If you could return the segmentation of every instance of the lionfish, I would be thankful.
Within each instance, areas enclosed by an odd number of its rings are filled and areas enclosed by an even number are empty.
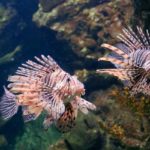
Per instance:
[[[100,60],[108,61],[112,62],[115,66],[117,68],[107,69],[100,69],[96,71],[99,73],[107,73],[115,76],[122,80],[129,88],[131,92],[131,95],[135,95],[139,93],[144,93],[142,94],[150,95],[150,35],[147,29],[144,33],[140,27],[136,27],[136,32],[130,27],[123,29],[123,33],[118,35],[118,39],[122,41],[114,46],[107,44],[102,44],[102,47],[107,48],[113,52],[110,54],[99,59]]]
[[[22,109],[24,122],[26,122],[37,119],[42,112],[45,111],[47,116],[45,118],[43,124],[46,129],[53,123],[57,125],[59,129],[65,131],[70,128],[74,125],[78,110],[82,110],[81,111],[86,114],[88,110],[94,110],[96,109],[95,105],[85,100],[81,97],[85,92],[84,85],[79,81],[75,75],[73,76],[66,72],[49,56],[40,55],[42,56],[39,58],[35,56],[36,62],[29,60],[27,62],[17,69],[16,74],[8,77],[8,81],[10,82],[7,87],[3,87],[5,92],[1,99],[0,106],[0,111],[2,118],[6,119],[10,118],[17,113],[19,105]]]

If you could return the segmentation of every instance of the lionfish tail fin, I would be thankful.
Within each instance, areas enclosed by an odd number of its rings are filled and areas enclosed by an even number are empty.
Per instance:
[[[18,104],[16,102],[16,96],[6,89],[5,85],[4,87],[4,90],[5,92],[1,99],[0,106],[0,113],[3,119],[8,119],[15,115],[17,113],[18,109]]]
[[[84,99],[80,97],[75,97],[77,98],[73,101],[76,101],[72,104],[77,105],[76,107],[82,112],[85,114],[88,114],[89,110],[96,110],[96,106],[90,102],[89,102]]]

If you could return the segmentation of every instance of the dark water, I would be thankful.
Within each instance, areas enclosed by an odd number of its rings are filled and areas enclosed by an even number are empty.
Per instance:
[[[6,50],[11,49],[9,50],[14,49],[17,45],[21,45],[22,47],[21,53],[19,53],[15,56],[14,61],[1,65],[0,66],[1,73],[0,78],[1,76],[0,85],[0,94],[1,96],[3,92],[2,85],[7,84],[7,78],[10,74],[14,74],[18,66],[29,59],[33,59],[34,56],[40,56],[41,54],[50,55],[62,66],[67,70],[71,69],[71,65],[69,69],[69,66],[67,64],[70,60],[71,58],[68,59],[61,56],[64,56],[64,52],[66,53],[64,49],[66,44],[62,41],[60,42],[56,39],[55,32],[51,31],[47,28],[38,28],[32,21],[32,14],[36,11],[38,7],[38,3],[36,0],[30,1],[31,0],[26,0],[22,1],[18,0],[19,1],[6,1],[0,2],[1,3],[5,6],[10,5],[9,7],[13,7],[17,12],[17,16],[14,17],[11,23],[7,25],[0,36],[0,38],[5,38],[9,35],[10,37],[8,41],[2,45]],[[13,148],[13,144],[15,143],[15,139],[17,136],[21,136],[24,130],[24,124],[21,115],[21,111],[19,111],[19,113],[9,120],[5,125],[0,128],[0,134],[4,135],[8,143],[6,147],[0,147],[0,149],[12,150]],[[18,26],[18,22],[23,22],[25,25],[25,27],[21,32],[19,27]],[[1,56],[3,56],[6,52],[1,49]],[[71,57],[74,54],[70,54]]]
[[[2,86],[7,84],[7,79],[9,75],[14,74],[16,69],[24,62],[30,59],[32,60],[34,56],[39,56],[42,54],[47,55],[51,55],[58,63],[62,68],[71,73],[73,73],[75,68],[83,68],[83,66],[81,65],[76,66],[72,63],[75,59],[80,61],[84,61],[84,59],[77,57],[73,52],[69,51],[69,44],[64,41],[58,41],[56,38],[56,33],[48,28],[44,27],[39,28],[36,24],[32,22],[32,16],[34,12],[38,9],[38,1],[36,0],[31,1],[31,0],[13,1],[1,1],[0,4],[7,7],[14,8],[17,13],[8,25],[7,24],[0,34],[0,39],[6,38],[6,41],[2,43],[0,55],[2,56],[14,49],[18,45],[22,46],[21,52],[16,54],[13,61],[0,65],[1,74],[0,87],[0,94],[2,97],[3,91]],[[0,127],[0,134],[5,136],[7,142],[6,146],[0,147],[0,149],[12,150],[16,141],[15,141],[17,137],[21,137],[24,132],[25,125],[24,124],[21,115],[21,109],[15,116]],[[25,27],[21,30],[17,23],[21,22]],[[92,68],[88,63],[85,67]],[[92,62],[93,65],[98,65],[94,62]],[[25,150],[26,146],[24,145]],[[32,145],[31,148],[32,150]]]
[[[72,49],[70,43],[66,40],[58,40],[56,31],[54,31],[47,27],[39,27],[36,23],[32,21],[32,16],[38,9],[39,2],[36,0],[0,0],[0,7],[8,8],[14,12],[14,15],[10,21],[4,25],[4,28],[0,28],[0,58],[14,50],[18,45],[21,46],[21,51],[15,54],[15,56],[10,61],[2,63],[0,62],[0,96],[4,95],[3,94],[3,85],[6,85],[8,76],[14,74],[18,66],[28,60],[33,60],[34,56],[40,56],[41,54],[48,55],[52,56],[61,67],[68,72],[72,74],[79,69],[86,69],[90,71],[94,71],[99,68],[104,68],[113,67],[113,65],[103,61],[100,65],[96,59],[88,59],[84,57],[77,55]],[[99,125],[93,125],[95,122],[90,120],[90,124],[85,118],[83,121],[86,126],[81,126],[84,130],[78,133],[82,134],[74,138],[80,141],[83,145],[78,146],[77,142],[74,147],[68,142],[68,137],[58,132],[57,129],[52,127],[49,131],[43,131],[42,124],[43,116],[39,119],[34,122],[24,124],[21,113],[22,113],[20,109],[19,111],[14,117],[9,120],[5,122],[0,120],[0,150],[49,150],[54,148],[50,148],[50,144],[56,144],[56,142],[62,138],[68,150],[74,150],[78,149],[87,150],[108,150],[112,147],[103,146],[104,144],[107,145],[107,134],[100,131],[96,133],[96,137],[92,137],[92,135],[88,137],[84,137],[84,132],[86,132],[86,127],[92,128],[92,126],[96,127]],[[102,78],[95,74],[93,74],[84,82],[86,90],[85,98],[87,98],[94,91],[102,89],[105,90],[109,87],[113,85],[119,85],[119,89],[123,85],[115,78]],[[142,19],[143,17],[143,12],[145,12],[146,19],[143,21],[146,29],[149,27],[149,12],[150,7],[142,7],[146,5],[144,2],[139,0],[135,0],[134,4],[136,16]],[[113,145],[112,150],[130,149],[129,147],[113,139],[108,145]],[[93,0],[93,7],[98,4],[103,4],[111,1],[109,0]],[[102,111],[100,109],[100,115],[102,115],[102,119],[106,119],[103,115]],[[103,108],[105,112],[110,111],[110,110],[104,107]],[[53,9],[56,5],[54,5],[49,9]],[[85,143],[89,140],[89,145]],[[103,14],[106,18],[108,15]],[[137,18],[133,21],[137,22]],[[64,1],[60,1],[63,3]],[[62,147],[64,146],[62,143]],[[4,141],[3,136],[5,139]]]

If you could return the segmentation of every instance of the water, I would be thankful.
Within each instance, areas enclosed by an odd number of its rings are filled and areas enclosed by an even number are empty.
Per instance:
[[[18,66],[28,60],[33,60],[33,56],[50,55],[63,69],[71,74],[76,74],[85,85],[86,92],[84,98],[94,103],[97,107],[97,111],[89,113],[89,115],[78,114],[76,125],[70,132],[64,134],[59,132],[53,124],[46,132],[43,128],[42,124],[44,117],[44,112],[37,120],[26,123],[23,122],[21,108],[14,117],[7,121],[0,120],[0,150],[75,150],[79,149],[84,150],[116,150],[139,149],[149,149],[149,120],[143,112],[143,109],[149,110],[149,105],[146,107],[140,107],[143,103],[137,102],[138,110],[134,103],[128,100],[125,94],[121,95],[119,90],[122,88],[122,82],[116,78],[106,75],[100,75],[96,73],[96,69],[113,67],[112,63],[106,62],[99,63],[97,59],[108,52],[99,46],[104,42],[112,44],[117,44],[116,35],[120,33],[123,25],[127,25],[136,26],[136,24],[149,28],[149,15],[150,11],[149,0],[146,5],[141,0],[136,1],[124,0],[104,1],[94,0],[84,1],[70,0],[58,2],[57,5],[51,5],[52,0],[46,1],[42,1],[42,6],[48,3],[49,9],[44,13],[37,0],[0,0],[0,68],[1,72],[0,89],[0,96],[3,96],[3,85],[7,85],[7,77],[14,74]],[[117,91],[114,97],[110,96],[112,91]],[[14,54],[11,54],[18,47],[18,51]]]
[[[15,8],[18,14],[19,15],[12,19],[14,19],[10,25],[8,24],[2,32],[1,37],[7,38],[7,34],[11,35],[10,36],[9,41],[8,39],[9,45],[7,42],[2,45],[6,50],[1,52],[1,56],[5,55],[5,54],[9,48],[10,52],[13,48],[14,49],[16,45],[21,45],[22,49],[21,48],[21,53],[19,53],[14,56],[14,60],[7,63],[5,63],[0,66],[2,71],[1,76],[2,79],[0,85],[1,83],[1,94],[2,96],[3,88],[2,90],[2,85],[6,84],[7,79],[8,75],[13,74],[19,65],[29,59],[33,59],[34,56],[38,56],[42,54],[46,54],[44,55],[50,54],[53,58],[57,58],[59,63],[63,64],[65,64],[65,62],[62,57],[61,61],[58,55],[61,55],[61,50],[64,45],[65,42],[59,42],[57,39],[56,41],[55,32],[51,31],[46,28],[38,28],[32,21],[32,14],[36,11],[37,7],[37,2],[24,1],[24,2],[17,1],[11,3],[11,7]],[[2,145],[2,149],[13,149],[13,146],[17,137],[17,136],[21,136],[24,131],[24,125],[20,114],[18,112],[18,115],[17,115],[5,124],[5,125],[1,127],[0,132],[0,133],[6,137],[8,143],[6,147]],[[20,31],[19,27],[17,27],[19,21],[24,23],[25,24],[26,24],[24,29]],[[5,5],[9,5],[9,1],[8,3],[4,4]],[[64,68],[68,68],[65,65],[64,66]],[[54,52],[57,51],[57,53]]]

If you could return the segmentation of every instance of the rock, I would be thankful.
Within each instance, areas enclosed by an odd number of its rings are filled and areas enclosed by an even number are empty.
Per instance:
[[[0,148],[6,146],[7,145],[7,141],[3,135],[0,135]]]
[[[15,54],[21,49],[19,44],[21,44],[16,40],[21,39],[17,37],[22,31],[24,27],[24,25],[21,20],[20,18],[19,20],[19,15],[15,7],[13,7],[13,3],[11,6],[11,3],[0,2],[0,39],[1,37],[0,44],[0,63],[1,65],[5,63],[11,62],[14,58]]]
[[[96,124],[96,120],[94,115],[90,114],[86,116],[80,115],[80,116],[77,121],[76,126],[70,133],[66,133],[62,136],[61,140],[60,140],[55,144],[54,144],[49,148],[55,150],[59,149],[58,150],[62,148],[63,149],[73,150],[80,149],[88,150],[89,149],[100,149],[104,146],[103,145],[102,143],[104,142],[102,136],[100,134],[98,128],[100,127]]]
[[[77,55],[87,57],[98,58],[100,54],[100,46],[103,42],[116,43],[116,35],[121,32],[121,30],[124,24],[129,24],[130,20],[133,15],[133,6],[130,0],[126,0],[120,1],[118,0],[102,2],[102,3],[98,0],[71,0],[65,2],[58,5],[53,9],[46,13],[42,11],[42,7],[39,7],[39,10],[34,14],[33,19],[39,26],[46,26],[56,31],[59,39],[64,39],[68,41],[73,50]],[[50,4],[47,0],[46,6]]]
[[[95,103],[97,107],[97,111],[95,113],[91,113],[87,115],[79,115],[79,118],[77,120],[76,127],[72,129],[72,131],[68,133],[65,133],[57,143],[50,146],[50,149],[56,150],[63,149],[71,150],[82,149],[86,150],[93,149],[106,149],[117,150],[115,149],[123,150],[129,148],[135,148],[137,149],[142,148],[146,149],[146,145],[148,145],[149,136],[150,131],[149,122],[145,115],[140,115],[138,110],[134,111],[133,106],[125,106],[131,101],[127,99],[127,95],[124,93],[126,96],[122,96],[115,92],[121,92],[116,87],[112,87],[105,91],[98,91],[94,92],[88,96],[88,99]],[[119,99],[122,98],[122,101]],[[124,104],[121,102],[124,101]]]
[[[10,144],[16,150],[25,149],[38,149],[43,150],[47,149],[60,150],[67,149],[71,150],[82,149],[86,150],[93,149],[102,149],[121,150],[129,148],[138,148],[149,149],[150,144],[149,139],[150,128],[149,125],[150,104],[145,100],[137,101],[134,99],[130,99],[123,91],[111,89],[111,85],[118,84],[118,80],[109,76],[96,74],[95,71],[97,67],[97,64],[93,67],[98,58],[104,54],[104,49],[100,48],[100,45],[104,42],[114,44],[117,42],[116,35],[121,32],[121,30],[124,24],[128,25],[134,16],[139,9],[140,18],[138,15],[137,20],[142,17],[147,27],[149,22],[148,19],[149,14],[148,5],[149,1],[135,0],[134,6],[130,0],[67,0],[40,0],[39,8],[33,16],[33,21],[35,21],[39,27],[44,26],[56,31],[57,37],[58,39],[67,41],[70,45],[69,50],[72,51],[82,59],[79,61],[75,59],[73,63],[76,68],[73,68],[73,70],[80,80],[85,83],[86,91],[87,95],[84,97],[95,103],[97,107],[97,111],[86,115],[79,114],[80,117],[77,120],[76,127],[71,132],[63,134],[58,133],[56,129],[52,127],[48,131],[44,131],[41,125],[43,118],[39,118],[33,122],[27,123],[22,132],[16,125],[20,120],[15,121],[12,125],[14,125],[13,130],[16,126],[20,133],[14,136],[14,143]],[[24,21],[19,15],[16,9],[6,5],[0,5],[0,36],[2,37],[0,43],[2,51],[0,51],[1,58],[0,63],[3,64],[10,61],[14,58],[14,54],[19,51],[21,47],[16,47],[22,43],[27,49],[26,45],[32,45],[34,42],[37,46],[37,41],[28,41],[42,35],[37,30],[33,32],[31,31],[34,27],[30,17],[26,14],[23,15],[28,19]],[[21,32],[30,24],[31,27],[28,32],[36,34],[30,40],[29,36],[25,36],[26,40],[19,38],[27,32]],[[0,134],[0,145],[5,146],[7,143],[4,136]],[[101,63],[101,68],[107,68],[110,64]],[[4,125],[4,122],[0,121],[0,126]],[[42,36],[45,41],[45,32]],[[25,0],[21,3],[24,7]],[[18,37],[21,41],[15,41]],[[43,48],[43,44],[40,39],[40,43]],[[24,56],[19,58],[27,59]],[[142,2],[142,6],[137,4]],[[30,51],[26,51],[27,53],[33,51],[33,49]],[[26,54],[21,51],[21,55]],[[133,9],[136,4],[136,10]],[[117,92],[124,93],[121,95]],[[11,39],[14,39],[11,44]],[[27,57],[33,57],[28,55],[27,55]],[[88,64],[92,61],[91,65]],[[32,16],[30,11],[30,16]]]
[[[45,12],[49,12],[50,11],[54,8],[66,1],[67,0],[39,0],[40,3],[42,7],[42,10]]]
[[[134,8],[135,6],[134,17],[135,15],[133,22],[136,26],[136,24],[143,26],[143,24],[145,28],[148,29],[149,29],[149,25],[150,19],[149,20],[150,16],[150,1],[148,0],[143,0],[145,1],[141,0],[134,0]]]
[[[13,51],[8,53],[9,54],[6,54],[2,57],[0,59],[0,65],[2,65],[6,63],[14,61],[14,57],[16,54],[17,53],[21,50],[21,46],[20,45],[16,47]]]
[[[4,28],[9,24],[9,22],[13,20],[13,19],[16,15],[16,10],[9,6],[5,6],[1,4],[0,5],[0,34]]]
[[[113,88],[104,92],[102,91],[98,91],[93,93],[89,98],[90,99],[95,99],[95,103],[97,107],[97,114],[99,117],[98,121],[101,128],[105,130],[114,137],[118,138],[124,144],[130,147],[138,147],[142,148],[145,146],[150,135],[149,134],[150,131],[149,122],[147,118],[147,112],[142,115],[140,114],[144,111],[145,107],[141,108],[142,102],[143,104],[142,100],[137,101],[137,100],[133,101],[124,93],[119,90],[116,94],[115,92],[115,97],[112,97],[113,93],[118,90],[116,90]],[[140,109],[137,108],[140,107]],[[149,107],[150,109],[150,104]]]
[[[90,71],[85,69],[81,70],[77,70],[76,69],[75,74],[78,76],[79,80],[83,82],[85,86],[86,90],[86,93],[89,94],[94,91],[97,90],[104,89],[102,90],[110,88],[111,86],[115,84],[117,85],[121,85],[119,80],[118,79],[111,76],[102,74],[98,74],[94,71]]]

